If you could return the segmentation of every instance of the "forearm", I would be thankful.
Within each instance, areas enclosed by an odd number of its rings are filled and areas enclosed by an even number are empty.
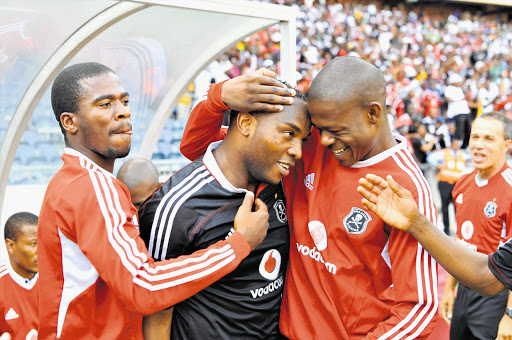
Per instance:
[[[127,271],[127,267],[118,259],[112,256],[108,266],[103,265],[100,271],[100,275],[115,292],[118,297],[128,309],[146,315],[151,314],[178,303],[186,299],[212,284],[235,269],[238,265],[250,252],[250,247],[243,235],[237,231],[224,241],[220,241],[205,249],[200,250],[188,255],[163,261],[155,262],[150,258],[133,270]]]
[[[219,84],[212,84],[207,97],[203,97],[193,108],[186,125],[180,145],[180,150],[184,156],[191,160],[194,160],[203,155],[210,143],[223,139],[225,135],[225,131],[221,131],[222,124],[225,111],[230,108],[224,105],[220,99],[221,88],[223,83]]]
[[[464,247],[448,237],[444,232],[437,228],[420,213],[414,220],[408,230],[438,262],[442,266],[456,279],[483,295],[492,295],[498,293],[503,287],[489,269],[487,256]]]
[[[172,316],[174,307],[149,315],[144,317],[142,327],[144,340],[153,340],[170,339],[170,335],[172,320]]]

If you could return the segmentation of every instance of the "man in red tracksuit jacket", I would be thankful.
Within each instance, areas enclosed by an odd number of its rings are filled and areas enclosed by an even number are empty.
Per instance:
[[[116,74],[106,66],[95,63],[82,63],[65,68],[57,77],[52,87],[52,107],[63,132],[66,146],[63,158],[64,164],[49,183],[43,202],[39,219],[37,235],[40,280],[39,309],[39,339],[142,339],[142,314],[150,314],[173,305],[193,295],[232,271],[265,237],[268,226],[268,215],[266,206],[260,209],[261,202],[256,201],[257,211],[250,211],[254,200],[247,194],[233,225],[235,232],[229,237],[191,254],[166,261],[156,262],[149,256],[143,241],[139,236],[137,211],[131,202],[128,188],[112,174],[115,159],[128,155],[131,142],[131,127],[129,97]]]

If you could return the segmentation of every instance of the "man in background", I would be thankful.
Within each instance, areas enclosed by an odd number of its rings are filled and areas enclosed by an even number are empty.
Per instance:
[[[130,159],[123,163],[118,172],[117,178],[126,185],[130,193],[132,203],[138,210],[149,196],[160,186],[159,171],[151,161],[146,159],[139,158],[137,159]]]
[[[5,332],[10,334],[11,338],[15,340],[37,339],[38,331],[38,274],[37,243],[36,239],[38,216],[28,212],[19,212],[8,218],[5,225],[4,235],[6,248],[9,256],[9,261],[0,266],[0,334]]]
[[[461,175],[453,189],[452,195],[455,206],[456,220],[457,224],[456,241],[475,251],[485,254],[491,254],[512,237],[512,170],[506,160],[512,137],[512,122],[499,112],[493,112],[479,115],[472,125],[469,143],[469,149],[474,170]],[[506,291],[492,297],[484,298],[449,275],[447,279],[440,307],[441,315],[450,325],[450,340],[481,339],[495,339],[500,326],[512,332],[512,300]]]

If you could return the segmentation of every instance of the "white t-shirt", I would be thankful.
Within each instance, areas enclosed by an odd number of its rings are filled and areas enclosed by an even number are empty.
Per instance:
[[[450,85],[445,88],[444,96],[449,100],[448,104],[447,113],[447,117],[450,119],[459,114],[469,114],[470,110],[463,91],[460,87]]]

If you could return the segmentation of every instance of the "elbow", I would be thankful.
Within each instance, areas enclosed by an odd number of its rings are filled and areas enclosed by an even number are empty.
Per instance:
[[[494,287],[469,287],[471,288],[479,294],[484,297],[490,297],[495,295],[504,290],[502,289],[498,289]]]
[[[185,135],[180,143],[180,151],[184,157],[185,156],[188,159],[192,161],[195,159],[194,156],[193,151],[189,144],[183,142],[185,139]]]
[[[127,309],[133,312],[144,315],[145,316],[153,314],[165,308],[156,303],[149,303],[142,301],[139,302],[141,303],[124,303]]]

